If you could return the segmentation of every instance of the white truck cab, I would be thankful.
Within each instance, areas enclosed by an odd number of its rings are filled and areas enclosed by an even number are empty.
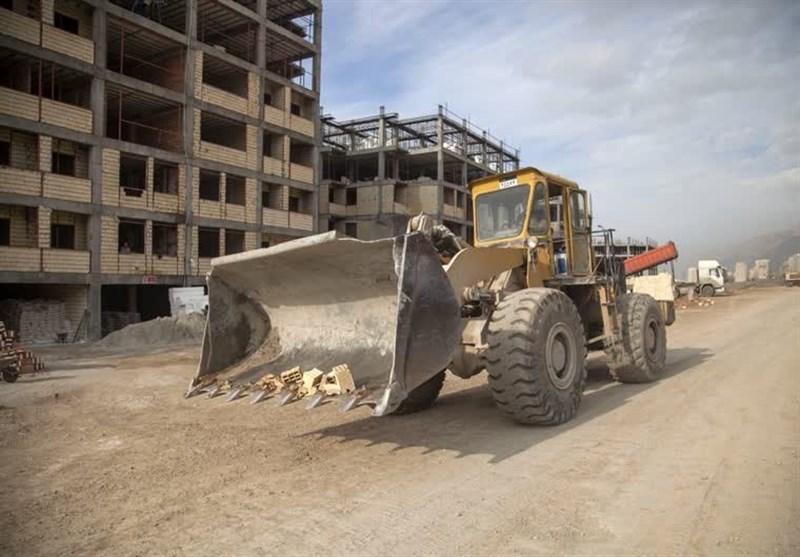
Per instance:
[[[725,280],[725,268],[716,260],[699,260],[697,270],[696,292],[705,297],[710,297],[716,294],[725,292],[724,284]]]

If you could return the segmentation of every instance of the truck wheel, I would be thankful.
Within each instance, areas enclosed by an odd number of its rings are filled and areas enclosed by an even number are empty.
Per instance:
[[[708,285],[703,285],[700,292],[702,297],[709,297],[709,298],[714,296],[715,290],[713,286],[706,284]]]
[[[645,383],[657,380],[664,370],[666,357],[666,330],[663,316],[656,301],[649,295],[637,293],[622,295],[617,301],[617,306],[622,322],[622,341],[609,351],[610,359],[609,366],[612,376],[618,381],[628,383]]]
[[[403,415],[418,412],[430,408],[436,401],[443,386],[445,378],[445,371],[443,370],[424,383],[415,388],[410,392],[405,400],[393,411],[391,415]]]
[[[586,376],[585,358],[586,354],[584,330],[578,311],[570,298],[560,291],[547,288],[530,288],[510,294],[499,303],[492,316],[488,330],[487,370],[489,375],[488,381],[495,403],[512,420],[524,424],[556,425],[566,422],[574,416],[581,402]]]
[[[17,381],[18,377],[18,374],[12,371],[2,371],[2,378],[5,382],[9,383],[13,383]]]

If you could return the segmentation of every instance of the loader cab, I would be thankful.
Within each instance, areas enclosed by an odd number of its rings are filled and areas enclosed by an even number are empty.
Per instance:
[[[474,221],[474,246],[479,247],[522,247],[530,250],[533,259],[537,260],[536,271],[543,280],[559,277],[584,276],[591,273],[593,265],[590,224],[586,192],[580,189],[578,184],[564,178],[529,167],[512,172],[480,179],[471,183]]]

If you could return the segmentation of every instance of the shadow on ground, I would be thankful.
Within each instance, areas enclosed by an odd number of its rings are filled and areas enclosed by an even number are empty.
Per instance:
[[[523,426],[513,423],[503,416],[494,404],[489,390],[486,384],[442,396],[431,410],[412,415],[377,418],[369,417],[345,424],[325,428],[306,434],[311,436],[340,438],[341,443],[365,439],[371,445],[385,443],[396,444],[396,450],[412,447],[424,447],[430,452],[444,449],[458,451],[460,457],[476,454],[490,454],[490,463],[497,463],[526,450],[540,442],[547,440],[620,407],[641,392],[658,387],[659,383],[701,364],[714,354],[705,348],[682,348],[669,351],[667,368],[663,377],[659,382],[647,384],[618,384],[613,381],[603,360],[589,360],[587,385],[581,408],[575,418],[566,424],[549,427]]]
[[[17,382],[19,384],[36,383],[61,380],[72,379],[76,376],[72,375],[50,375],[48,371],[40,375],[30,375],[24,374],[20,376]],[[58,371],[62,371],[60,368]]]

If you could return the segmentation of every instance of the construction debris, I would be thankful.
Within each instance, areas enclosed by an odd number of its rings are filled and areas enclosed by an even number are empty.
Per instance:
[[[185,344],[198,342],[202,340],[205,324],[205,316],[195,313],[173,317],[163,317],[130,325],[118,331],[114,332],[97,342],[95,346],[103,348],[119,348],[123,349],[170,344]]]
[[[19,340],[29,344],[46,343],[54,343],[58,341],[59,335],[68,332],[71,327],[65,318],[65,303],[61,301],[45,300],[27,300],[9,299],[0,302],[0,318],[12,330],[16,332]]]
[[[44,370],[44,363],[30,351],[26,350],[24,346],[18,342],[14,331],[6,328],[4,323],[0,320],[0,368],[3,380],[10,383],[15,382],[20,374],[31,373],[38,372]]]
[[[310,399],[307,408],[315,408],[324,402],[326,398],[343,395],[351,395],[343,404],[343,410],[348,410],[356,406],[369,392],[365,389],[357,390],[352,374],[346,363],[334,367],[330,372],[326,373],[316,368],[303,372],[298,366],[282,372],[277,376],[271,373],[267,373],[255,382],[235,385],[226,379],[209,380],[201,383],[191,389],[188,396],[205,393],[209,399],[228,392],[227,401],[233,401],[245,395],[250,394],[250,404],[256,404],[267,398],[277,396],[280,406],[305,398]]]

